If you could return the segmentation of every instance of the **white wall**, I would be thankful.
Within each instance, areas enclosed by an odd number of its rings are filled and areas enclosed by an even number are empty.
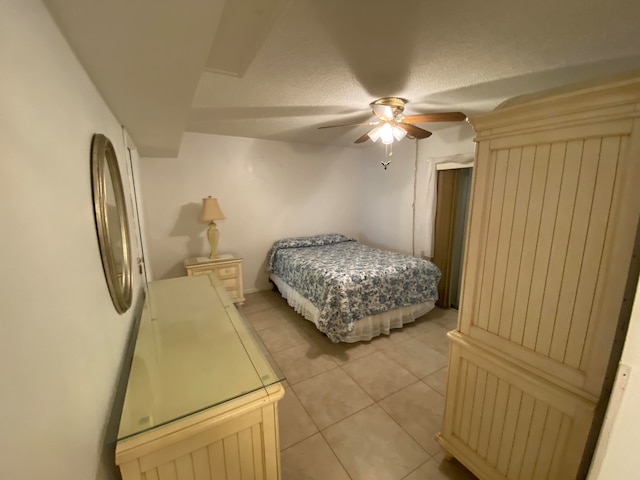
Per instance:
[[[412,209],[416,146],[416,141],[406,139],[393,145],[393,155],[389,157],[385,155],[384,144],[373,144],[362,150],[362,159],[361,163],[362,179],[360,225],[362,242],[373,246],[406,253],[412,253],[412,224],[413,214]],[[385,171],[383,163],[390,162]]]
[[[209,195],[217,198],[227,219],[217,222],[220,235],[218,252],[234,251],[244,258],[243,275],[245,291],[269,289],[265,263],[268,251],[273,242],[283,237],[335,232],[358,236],[357,218],[360,199],[359,149],[334,148],[223,136],[185,133],[178,158],[141,158],[141,182],[147,241],[154,279],[184,275],[183,260],[189,256],[207,256],[210,250],[206,237],[206,224],[197,221],[202,199]]]
[[[151,278],[158,279],[184,275],[183,260],[189,256],[207,256],[209,251],[206,235],[207,224],[197,222],[202,197],[216,196],[227,219],[217,223],[220,234],[219,252],[234,251],[244,258],[243,271],[245,293],[269,288],[265,266],[266,255],[273,241],[284,237],[329,232],[341,232],[360,238],[364,243],[401,252],[413,253],[413,203],[416,157],[416,142],[407,140],[393,145],[393,156],[387,157],[383,146],[377,144],[358,149],[335,148],[213,135],[185,133],[178,158],[141,158],[141,187]],[[436,132],[427,140],[420,141],[420,168],[427,168],[424,159],[474,151],[471,126],[465,124]],[[427,196],[427,192],[418,184],[418,195]],[[391,161],[386,170],[381,163]]]
[[[621,362],[631,367],[627,385],[619,404],[609,406],[618,409],[612,418],[606,420],[602,431],[609,431],[608,442],[599,441],[589,478],[591,480],[632,479],[638,478],[640,470],[640,457],[637,452],[640,444],[640,288],[636,292]]]
[[[464,153],[474,152],[473,130],[469,124],[465,122],[433,133],[431,137],[418,141],[404,140],[393,145],[393,156],[385,157],[383,145],[373,145],[363,151],[362,169],[363,181],[361,221],[361,236],[363,241],[376,246],[419,256],[426,253],[426,239],[432,236],[431,224],[426,221],[427,199],[435,193],[426,188],[427,180],[425,173],[428,169],[435,168],[432,160]],[[416,242],[413,241],[413,217],[414,183],[418,174],[416,186]],[[391,161],[386,171],[380,162]]]
[[[92,133],[103,132],[113,141],[123,169],[125,156],[121,128],[95,89],[42,4],[37,0],[2,0],[0,20],[0,156],[1,160],[0,189],[0,261],[0,392],[0,477],[8,479],[43,479],[54,480],[115,478],[109,422],[114,392],[132,322],[133,309],[119,317],[111,303],[101,263],[93,213],[89,156]],[[135,277],[134,298],[140,292],[140,280]]]

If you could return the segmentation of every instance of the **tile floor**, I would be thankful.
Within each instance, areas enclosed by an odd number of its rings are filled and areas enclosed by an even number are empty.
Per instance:
[[[286,394],[279,404],[282,480],[471,480],[476,478],[457,462],[444,460],[434,436],[440,429],[442,418],[448,347],[444,334],[455,326],[457,311],[437,308],[415,322],[371,341],[352,344],[333,344],[309,322],[295,312],[277,292],[266,291],[248,295],[242,310],[287,378],[285,383]]]

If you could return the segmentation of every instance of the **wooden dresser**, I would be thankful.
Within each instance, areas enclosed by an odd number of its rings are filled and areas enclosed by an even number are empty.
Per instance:
[[[624,292],[633,252],[640,211],[640,78],[629,78],[608,84],[587,86],[512,101],[490,113],[471,118],[478,143],[469,218],[458,330],[449,333],[451,344],[445,412],[439,442],[481,479],[565,480],[583,478],[590,456],[583,458],[594,414],[607,376],[613,373],[608,367],[625,299]]]
[[[242,478],[276,480],[280,479],[277,403],[285,395],[281,382],[284,378],[269,360],[251,328],[237,310],[217,277],[213,274],[184,277],[151,282],[141,319],[130,372],[117,441],[115,459],[124,480],[194,480],[229,480]]]
[[[190,257],[185,260],[184,265],[188,276],[216,273],[230,296],[233,302],[241,306],[245,300],[243,295],[242,258],[232,253],[220,254],[216,259],[211,259],[207,257]]]

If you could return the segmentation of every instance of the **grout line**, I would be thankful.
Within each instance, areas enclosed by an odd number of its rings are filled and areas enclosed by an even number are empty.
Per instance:
[[[329,372],[336,369],[336,368],[340,368],[340,366],[336,364],[335,366],[330,368],[326,370],[310,376],[294,383],[290,382],[287,378],[287,380],[291,386],[296,385],[298,385],[308,380],[312,379],[321,375]],[[285,378],[286,380],[286,375]]]
[[[350,474],[346,467],[342,462],[340,458],[328,440],[321,430],[317,433],[319,433],[329,448],[347,476],[350,480],[353,480],[353,478]]]
[[[403,480],[409,477],[410,476],[427,463],[432,460],[434,460],[435,461],[433,456],[430,455],[429,458],[419,465],[413,470],[408,473],[403,477],[399,480]]]
[[[379,403],[393,395],[420,382],[443,398],[443,394],[424,381],[428,377],[447,368],[447,364],[426,375],[421,377],[412,372],[385,353],[385,347],[400,346],[405,342],[420,337],[415,336],[396,342],[390,342],[384,347],[373,346],[372,351],[343,363],[338,364],[334,356],[311,338],[305,336],[303,332],[299,332],[307,341],[275,352],[269,351],[272,355],[305,345],[309,347],[316,347],[335,362],[335,366],[294,383],[287,379],[289,387],[286,394],[294,395],[297,402],[301,405],[303,410],[316,429],[316,431],[288,446],[283,452],[295,446],[319,433],[348,477],[353,479],[328,440],[325,434],[328,429],[375,405],[412,440],[426,454],[427,459],[402,478],[406,478],[434,458],[438,452],[432,455],[388,412]],[[336,369],[340,369],[355,385],[363,391],[372,402],[325,427],[320,429],[310,412],[295,392],[293,387],[318,376]],[[415,381],[377,400],[372,397],[355,378],[350,375],[343,367],[351,363],[375,354],[380,353],[388,357],[390,361],[405,369],[417,379]],[[270,326],[274,329],[286,324]],[[287,321],[286,325],[294,326],[292,322]],[[279,307],[272,307],[273,311]]]

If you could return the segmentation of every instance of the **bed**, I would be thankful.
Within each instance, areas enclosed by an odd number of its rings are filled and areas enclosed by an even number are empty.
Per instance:
[[[333,342],[350,342],[365,341],[411,322],[433,309],[437,296],[437,285],[441,275],[439,269],[431,262],[408,255],[379,249],[362,244],[350,237],[340,234],[325,234],[312,236],[287,238],[275,242],[269,252],[267,266],[270,278],[281,294],[296,311],[310,321]]]

